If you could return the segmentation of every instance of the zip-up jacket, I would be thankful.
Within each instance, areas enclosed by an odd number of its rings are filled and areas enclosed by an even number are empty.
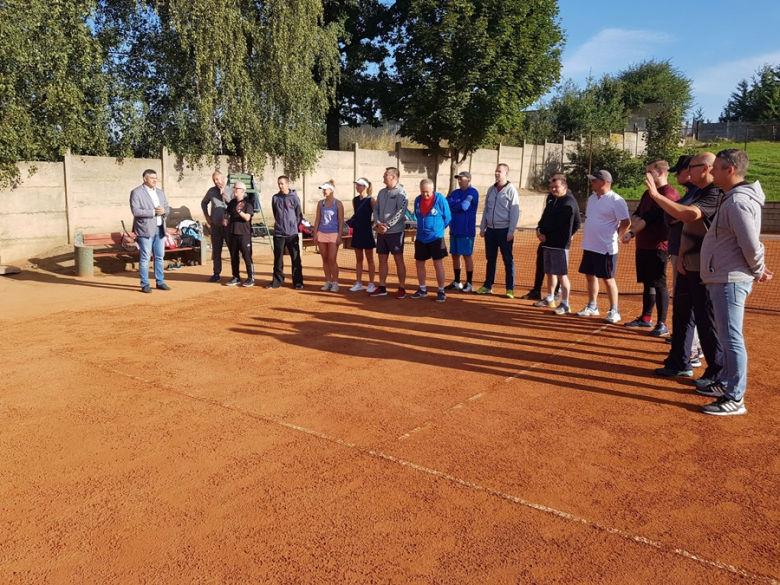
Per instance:
[[[392,189],[384,188],[379,191],[374,210],[374,219],[376,223],[386,223],[388,228],[386,233],[403,233],[406,222],[405,218],[408,204],[407,194],[402,186],[399,184]]]
[[[234,192],[232,187],[226,185],[224,188],[225,197],[224,200],[218,188],[214,186],[209,189],[201,202],[201,208],[205,216],[210,217],[213,224],[220,226],[222,223],[228,203],[234,198]],[[212,209],[209,212],[209,203]]]
[[[460,237],[469,237],[474,238],[476,235],[476,220],[479,197],[478,191],[473,186],[469,186],[465,191],[459,188],[452,191],[446,199],[449,206],[452,217],[449,231],[451,236]]]
[[[520,218],[519,193],[511,182],[507,182],[499,191],[495,184],[489,188],[486,196],[480,228],[480,233],[484,233],[487,228],[494,229],[503,229],[507,228],[510,234],[514,233]]]
[[[450,223],[452,216],[450,212],[450,207],[443,195],[437,192],[434,195],[434,200],[432,209],[424,216],[420,207],[422,196],[416,197],[414,204],[415,215],[417,222],[417,233],[416,237],[421,243],[426,244],[444,237],[446,228]]]
[[[280,192],[272,196],[271,205],[274,218],[274,236],[292,237],[298,234],[298,226],[302,216],[301,203],[296,191],[291,189],[286,195]]]
[[[580,229],[581,221],[579,207],[571,191],[567,190],[566,194],[562,197],[548,196],[546,206],[538,224],[538,232],[547,237],[543,247],[558,249],[570,249],[572,236]]]
[[[726,193],[721,195],[717,210],[708,231],[703,240],[700,257],[701,279],[705,284],[748,282],[759,279],[765,270],[764,247],[759,238],[761,227],[761,208],[765,201],[765,195],[759,182],[751,184],[744,182],[736,186]]]

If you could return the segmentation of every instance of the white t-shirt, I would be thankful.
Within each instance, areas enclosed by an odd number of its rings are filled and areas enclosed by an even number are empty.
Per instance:
[[[601,254],[618,254],[618,243],[617,232],[620,222],[630,218],[626,200],[611,190],[600,197],[594,193],[589,197],[586,209],[586,219],[584,225],[581,246],[583,250],[595,252]]]
[[[145,187],[152,200],[154,206],[156,207],[160,206],[160,200],[155,188],[150,188],[146,185]],[[161,226],[163,223],[163,216],[157,215],[155,217],[157,226]]]

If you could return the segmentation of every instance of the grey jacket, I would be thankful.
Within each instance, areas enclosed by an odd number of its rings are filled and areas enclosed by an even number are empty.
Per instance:
[[[405,219],[408,202],[407,194],[402,186],[399,184],[392,189],[384,188],[379,191],[374,210],[374,220],[378,223],[386,223],[388,227],[386,234],[399,233],[403,233],[406,223]]]
[[[280,192],[272,196],[271,205],[274,218],[274,236],[287,237],[291,237],[298,234],[298,227],[300,220],[303,216],[302,213],[300,200],[295,189],[291,189],[286,195]]]
[[[214,186],[209,189],[201,202],[201,207],[205,216],[210,217],[213,224],[220,226],[227,208],[227,203],[234,198],[234,192],[232,187],[228,186],[224,187],[225,198],[223,198],[216,186]],[[209,213],[209,203],[211,206],[211,210]]]
[[[138,237],[151,237],[155,236],[156,226],[155,206],[144,185],[140,185],[131,191],[130,200],[131,211],[134,217],[133,227],[132,230]],[[154,188],[160,200],[160,204],[165,210],[165,215],[163,216],[162,227],[166,229],[166,219],[170,212],[170,208],[166,198],[162,190]]]
[[[764,247],[759,238],[761,227],[761,209],[765,200],[765,195],[758,181],[752,184],[745,183],[738,185],[721,196],[716,214],[708,231],[704,238],[701,249],[701,278],[704,283],[712,284],[756,281],[763,273],[765,268]]]
[[[499,192],[495,184],[490,187],[486,195],[482,218],[480,225],[480,233],[484,233],[486,228],[497,229],[503,229],[508,228],[510,234],[514,233],[520,218],[520,214],[519,195],[515,187],[509,182],[502,188]]]

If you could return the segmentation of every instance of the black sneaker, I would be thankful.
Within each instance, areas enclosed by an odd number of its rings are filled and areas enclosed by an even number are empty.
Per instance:
[[[441,290],[437,292],[437,295],[436,302],[445,302],[446,300],[446,296],[445,292]]]
[[[413,299],[417,299],[424,298],[428,296],[428,294],[427,290],[425,291],[418,289],[415,293],[411,295],[412,300]]]
[[[275,283],[276,282],[272,282],[265,286],[266,289],[276,289],[281,287],[281,284]],[[231,280],[231,282],[227,283],[229,285],[233,285]],[[232,279],[235,280],[237,279]]]
[[[304,289],[304,285],[300,283],[294,285],[294,289],[299,290],[300,290]]]
[[[718,398],[723,396],[725,392],[725,389],[721,382],[717,381],[709,384],[705,386],[696,385],[695,392],[700,395],[713,397]]]
[[[744,404],[744,399],[739,400],[739,401],[726,398],[724,395],[712,403],[703,407],[702,408],[702,412],[709,415],[726,416],[739,415],[746,414],[747,410]]]
[[[521,297],[521,299],[526,300],[541,300],[542,296],[540,291],[532,290],[527,293]]]
[[[248,279],[244,281],[243,286],[249,288],[249,287],[253,287],[255,283],[254,279]]]
[[[231,280],[226,283],[226,286],[236,286],[240,284],[241,284],[241,280],[239,278],[235,277],[234,276]]]
[[[454,281],[453,282],[445,287],[445,290],[462,290],[462,286],[460,282]]]
[[[623,327],[630,328],[641,328],[652,329],[654,326],[652,320],[646,321],[640,316],[632,321],[625,323]]]

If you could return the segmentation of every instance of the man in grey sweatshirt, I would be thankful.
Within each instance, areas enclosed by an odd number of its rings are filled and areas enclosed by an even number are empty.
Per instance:
[[[748,359],[742,331],[746,298],[750,294],[754,281],[762,283],[772,278],[773,273],[765,267],[764,247],[759,238],[761,226],[761,209],[766,198],[758,181],[751,184],[744,180],[748,165],[747,152],[732,148],[718,152],[711,172],[714,182],[722,191],[716,213],[702,243],[700,257],[701,277],[711,297],[718,336],[724,351],[724,365],[722,373],[723,395],[702,409],[705,414],[725,416],[745,414],[744,394],[746,390]]]
[[[385,187],[379,191],[374,211],[374,219],[377,235],[377,252],[379,260],[379,285],[374,292],[370,293],[370,297],[387,296],[386,282],[389,270],[389,255],[392,254],[398,274],[399,287],[395,297],[402,300],[406,295],[405,288],[406,268],[403,254],[405,219],[407,208],[407,195],[403,187],[399,185],[400,171],[394,167],[387,167],[383,177]]]

